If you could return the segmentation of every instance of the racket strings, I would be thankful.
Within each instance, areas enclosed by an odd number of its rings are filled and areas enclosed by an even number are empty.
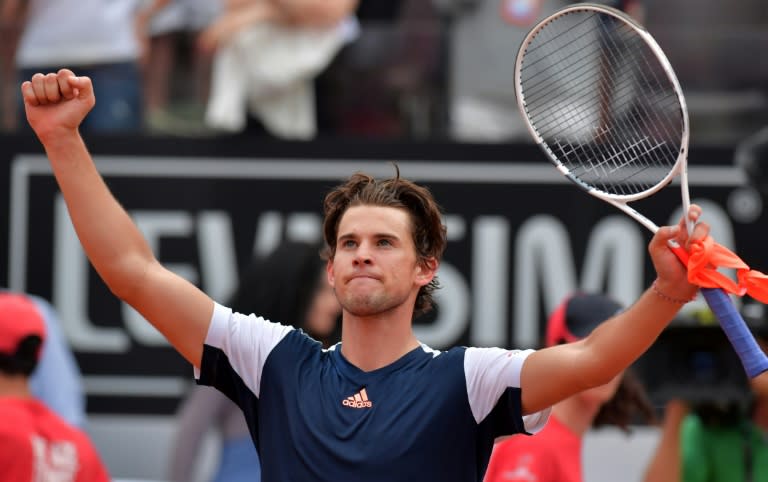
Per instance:
[[[584,76],[584,72],[591,68],[588,62],[584,62],[586,56],[572,56],[567,60],[558,54],[560,65],[565,64],[564,70],[568,69],[568,65],[578,65],[580,72],[578,76],[574,76],[569,80],[581,85],[581,90],[576,92],[582,99],[587,98],[586,102],[571,102],[567,104],[567,112],[558,117],[552,116],[553,125],[542,124],[540,128],[543,132],[552,128],[558,129],[563,125],[571,125],[575,122],[584,121],[585,111],[603,103],[602,98],[608,95],[603,87],[596,96],[586,96],[584,90],[592,90],[590,85],[584,82],[580,82],[580,78]],[[622,160],[621,152],[614,150],[605,157],[607,162],[601,162],[598,166],[603,167],[612,161],[619,162],[619,166],[626,165],[626,161]],[[621,150],[629,152],[636,149],[636,143],[631,143]],[[574,151],[579,147],[592,147],[588,145],[576,146],[569,142],[570,151]],[[591,52],[588,48],[578,48],[580,52],[594,53],[594,48]],[[599,135],[603,136],[609,133],[608,129],[603,128]],[[597,41],[593,39],[586,47],[593,47]],[[572,39],[572,45],[579,45],[579,39]],[[624,71],[630,68],[625,64],[619,64]],[[548,96],[551,91],[551,87],[543,94]],[[623,102],[622,96],[617,96],[616,100]],[[595,156],[597,153],[591,151],[590,155]],[[639,130],[639,126],[635,125],[635,130]],[[549,104],[548,108],[552,108],[553,104]],[[623,93],[624,98],[629,94]],[[532,103],[536,103],[536,97]],[[615,58],[610,61],[615,62]],[[546,114],[546,110],[541,114]]]
[[[590,62],[584,62],[585,56],[572,56],[565,58],[560,54],[561,50],[557,50],[556,57],[560,66],[566,64],[563,70],[567,69],[569,65],[578,65],[579,75],[574,76],[570,79],[582,87],[575,91],[579,98],[587,100],[583,102],[569,102],[564,104],[565,110],[558,116],[549,116],[552,122],[542,124],[538,127],[543,131],[562,128],[584,120],[589,109],[602,104],[602,97],[608,95],[603,86],[597,96],[587,96],[585,90],[592,90],[592,86],[585,82],[580,82],[580,78],[591,69]],[[626,157],[622,153],[629,152],[636,156],[636,143],[632,143],[617,151],[615,146],[611,146],[612,151],[605,156],[605,160],[593,166],[603,173],[602,178],[606,175],[605,166],[612,163],[621,166],[627,164]],[[570,141],[564,149],[561,143],[561,148],[565,154],[586,155],[593,158],[600,158],[599,153],[594,151],[594,146],[590,144],[573,145]],[[534,97],[531,103],[536,104],[538,100],[553,93],[553,88],[550,84],[547,89],[540,92],[538,97]],[[550,103],[538,115],[544,117],[548,110],[563,106]],[[579,48],[578,52],[585,52],[589,55],[595,51],[587,48]],[[597,134],[601,136],[608,135],[609,131],[604,127]],[[571,39],[572,45],[577,45],[580,39]],[[586,47],[594,46],[597,41],[593,39]],[[625,64],[619,64],[623,70],[630,68]],[[617,95],[617,100],[622,101],[622,97]],[[584,150],[591,149],[590,153]],[[537,79],[543,82],[547,80]],[[625,92],[623,96],[628,96]]]
[[[556,53],[561,53],[564,49],[551,50],[559,59],[558,69],[554,71],[550,68],[549,77],[556,78],[562,75],[562,71],[570,71],[569,82],[573,85],[581,86],[582,90],[591,90],[591,85],[580,80],[588,74],[594,76],[595,70],[593,66],[595,58],[604,53],[599,45],[599,40],[593,38],[588,44],[579,44],[580,40],[584,38],[583,34],[575,38],[568,39],[569,45],[578,45],[578,52],[586,52],[586,55],[579,56],[570,52],[566,58]],[[541,97],[548,97],[559,88],[551,83],[545,81],[538,85],[544,85],[545,89],[540,89],[538,98],[533,94],[536,92],[534,88],[528,89],[526,97],[529,103],[536,104]],[[624,75],[630,66],[617,62],[615,58],[611,62],[621,66],[617,74]],[[543,80],[535,78],[539,75],[535,73],[529,82]],[[571,68],[575,64],[580,71],[578,75],[574,75],[577,71]],[[540,57],[552,57],[551,53],[545,53]],[[608,51],[608,55],[613,55],[613,51]],[[600,95],[605,95],[605,91],[601,91]],[[595,102],[594,96],[590,98]],[[614,43],[614,49],[618,48]],[[530,67],[529,62],[526,68]],[[594,80],[589,77],[589,81]],[[551,108],[554,104],[549,104]]]
[[[612,194],[629,195],[646,191],[665,179],[676,161],[682,145],[683,117],[679,96],[656,55],[637,31],[612,15],[591,13],[569,13],[547,24],[534,36],[524,54],[521,71],[521,88],[527,116],[551,153],[574,176],[593,187]]]
[[[583,33],[575,37],[568,39],[568,44],[572,47],[568,50],[578,50],[563,55],[565,48],[551,44],[559,38],[547,40],[545,45],[530,48],[525,54],[540,58],[532,63],[527,61],[523,71],[536,68],[538,63],[545,60],[549,61],[553,58],[557,58],[558,69],[546,68],[535,72],[525,80],[531,86],[527,89],[526,96],[527,103],[534,105],[540,105],[546,99],[558,93],[561,89],[558,81],[562,80],[563,72],[569,72],[569,84],[579,87],[584,91],[593,90],[589,83],[595,75],[594,62],[599,59],[600,50],[599,39],[594,38],[586,43],[580,43],[586,37]],[[548,103],[549,108],[557,107],[555,103]],[[573,47],[578,44],[579,48]],[[560,34],[561,37],[567,34]],[[587,81],[582,81],[585,77]]]
[[[571,123],[578,119],[573,118],[575,111],[577,116],[579,112],[584,113],[587,107],[593,107],[603,102],[603,98],[608,96],[604,86],[600,85],[600,90],[597,94],[592,96],[585,96],[588,103],[570,103],[569,111],[563,119],[557,119],[567,123]],[[635,67],[624,63],[620,63],[615,57],[615,51],[619,48],[626,50],[624,47],[617,47],[614,42],[613,48],[607,50],[610,61],[614,65],[620,65],[619,76],[626,74],[628,69]],[[581,70],[588,70],[584,62],[585,56],[580,57],[576,57],[576,62],[571,61],[571,65],[579,64]],[[614,96],[614,102],[625,103],[625,98],[631,97],[629,93],[625,91],[623,95]],[[635,123],[633,126],[638,132],[640,127],[635,121],[635,117],[626,117],[625,119]],[[578,83],[581,76],[573,76],[570,80]],[[582,90],[592,88],[582,82]],[[605,134],[609,131],[603,127],[601,135]],[[629,125],[625,122],[623,126],[626,129]],[[594,46],[595,40],[590,43]],[[579,50],[583,51],[586,49],[582,48]],[[610,42],[614,40],[609,38]],[[574,45],[578,44],[575,41]],[[583,92],[578,93],[583,94]]]
[[[653,118],[659,122],[658,126],[663,133],[662,139],[673,140],[678,140],[682,128],[681,109],[678,97],[667,76],[659,76],[659,66],[657,57],[648,49],[643,55],[630,57],[634,59],[638,58],[645,64],[641,66],[636,64],[638,71],[647,73],[650,75],[643,75],[642,80],[646,88],[642,91],[654,94],[652,98],[646,95],[638,105],[647,119]],[[617,46],[610,35],[607,41],[611,41],[616,48],[608,49],[609,54],[614,62],[619,61],[616,57]],[[668,149],[667,154],[671,155],[666,159],[675,159],[679,146],[675,149]],[[655,115],[656,112],[673,113],[673,115]],[[635,44],[640,40],[634,35],[632,39]],[[650,57],[654,62],[649,62]],[[665,143],[670,148],[671,144]]]
[[[589,153],[591,158],[602,159],[604,160],[585,169],[582,164],[579,172],[574,172],[583,178],[588,177],[584,174],[593,173],[590,181],[594,184],[594,179],[606,178],[607,174],[617,173],[622,174],[622,177],[613,176],[611,183],[621,186],[628,180],[636,177],[638,172],[628,172],[627,168],[631,166],[637,171],[643,171],[649,167],[649,163],[630,163],[631,159],[639,160],[643,159],[638,153],[645,151],[652,151],[660,146],[645,147],[649,144],[647,136],[639,141],[626,142],[617,149],[617,140],[610,140],[613,144],[611,151],[602,154],[595,152],[593,145],[587,145],[593,151]],[[620,131],[630,131],[635,139],[642,127],[636,121],[636,116],[626,116],[620,126]],[[591,105],[602,104],[606,95],[605,89],[601,86],[601,90],[591,97]],[[567,115],[565,122],[574,123],[573,112],[584,108],[584,103],[575,109],[572,105]],[[616,59],[611,59],[609,55],[608,62],[614,66],[619,64],[625,71],[628,67],[626,63],[616,63]],[[603,126],[598,135],[604,137],[612,132]],[[614,96],[614,102],[623,102],[622,96]],[[569,143],[569,150],[573,151],[574,143]],[[620,193],[626,193],[626,189],[621,189]],[[642,184],[641,189],[645,188],[647,184]],[[656,183],[654,179],[650,184]],[[600,186],[605,190],[605,186]]]
[[[600,52],[597,38],[593,38],[585,44],[580,42],[587,36],[582,32],[568,38],[564,38],[574,29],[570,29],[566,32],[559,34],[558,37],[546,40],[543,45],[532,47],[526,52],[526,56],[539,57],[533,62],[526,62],[525,71],[535,68],[539,62],[553,58],[557,59],[558,69],[546,68],[535,72],[525,80],[529,86],[526,91],[526,103],[530,105],[540,105],[546,107],[538,114],[543,115],[549,110],[563,106],[553,102],[543,103],[547,99],[561,91],[561,80],[565,71],[569,72],[569,82],[572,87],[577,86],[573,93],[582,94],[593,89],[588,81],[592,81],[595,74],[593,65]],[[565,49],[559,45],[554,44],[558,39],[561,43],[566,39],[569,46],[569,52],[564,56]],[[587,81],[581,80],[589,75]],[[591,97],[587,100],[595,100]]]
[[[559,54],[563,50],[558,50],[556,55],[559,65],[565,64],[564,70],[568,70],[569,66],[576,66],[580,74],[572,76],[569,80],[581,86],[577,93],[582,99],[587,98],[586,102],[569,102],[566,106],[567,112],[557,116],[552,116],[553,125],[543,125],[539,128],[544,131],[552,128],[557,129],[564,125],[571,125],[575,122],[583,121],[588,108],[602,104],[602,97],[608,96],[604,88],[594,96],[586,96],[584,90],[592,90],[591,86],[580,79],[589,73],[593,59],[584,60],[593,55],[598,41],[593,38],[586,45],[581,46],[580,41],[582,37],[569,39],[570,45],[579,45],[578,51],[587,55],[573,55],[566,58]],[[583,165],[573,166],[574,174],[584,177],[590,172],[597,172],[598,178],[606,178],[610,174],[629,165],[628,159],[637,157],[640,151],[649,149],[638,147],[642,146],[641,141],[635,141],[617,150],[614,144],[610,146],[611,151],[603,154],[595,151],[593,144],[584,144],[576,145],[570,142],[565,145],[558,143],[560,150],[564,153],[566,158],[570,155],[595,159],[603,159],[599,162],[591,164],[587,167]],[[612,182],[623,182],[632,175],[625,174],[624,178],[615,178]],[[625,63],[620,63],[621,69],[625,70],[632,68]],[[602,136],[609,134],[608,129],[604,128],[598,134]],[[549,95],[552,90],[550,85],[543,95]],[[639,131],[639,126],[635,125],[632,129]],[[551,103],[544,111],[553,108]],[[622,96],[618,96],[617,100],[622,101]],[[629,94],[623,93],[624,98]],[[610,60],[615,63],[615,58]],[[533,103],[537,102],[535,97]]]
[[[609,143],[610,148],[604,161],[597,164],[608,164],[613,167],[612,172],[623,173],[623,177],[616,177],[615,184],[621,188],[639,173],[658,165],[664,165],[666,160],[676,160],[677,154],[671,143],[661,139],[674,139],[667,117],[662,116],[660,126],[664,134],[660,139],[654,140],[642,133],[645,126],[636,115],[624,116],[619,126],[618,132],[631,132],[630,138],[620,140],[623,144],[619,150]],[[626,35],[635,31],[625,27],[621,33],[621,37],[615,35],[622,24],[611,22],[618,25],[611,35],[606,35],[605,40],[610,48],[605,49],[607,60],[611,65],[626,65],[619,70],[618,75],[609,75],[608,79],[619,78],[629,71],[633,72],[642,67],[638,62],[622,62],[617,53],[629,50],[633,53],[644,45],[636,35]],[[645,119],[654,118],[654,111],[647,106],[668,110],[666,106],[661,106],[671,98],[674,105],[677,105],[677,96],[667,96],[660,98],[656,96],[653,100],[646,96],[643,101],[635,104]],[[648,55],[630,55],[629,59],[639,59],[645,63],[645,72],[650,73],[652,78],[645,77],[650,88],[642,91],[657,91],[654,87],[663,85],[656,73],[656,69],[648,63]],[[622,95],[614,96],[614,101],[621,105],[626,105],[634,101],[628,91]],[[602,85],[598,95],[609,97],[609,91]],[[656,182],[639,184],[643,190],[652,187]],[[632,192],[624,190],[620,194],[628,194]],[[604,130],[603,135],[611,133]],[[622,42],[617,42],[618,37]],[[673,166],[673,161],[668,167]]]
[[[557,86],[552,84],[551,79],[559,75],[548,68],[549,56],[557,56],[560,62],[565,61],[560,54],[563,50],[561,44],[564,38],[568,36],[571,40],[584,38],[584,34],[577,29],[583,30],[585,22],[590,21],[587,17],[565,30],[557,36],[542,40],[539,38],[541,45],[530,45],[526,52],[526,65],[525,70],[534,72],[526,78],[530,86],[527,93],[526,98],[531,97],[533,104],[557,91]],[[587,74],[592,70],[580,58],[561,69],[568,70],[574,64],[584,67]],[[593,52],[588,49],[581,50],[588,55]],[[544,68],[539,67],[543,62]],[[541,89],[535,89],[538,85]]]

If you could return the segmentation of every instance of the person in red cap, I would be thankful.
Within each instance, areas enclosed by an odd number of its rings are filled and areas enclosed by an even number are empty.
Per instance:
[[[77,482],[104,482],[110,480],[106,469],[86,434],[67,423],[41,402],[32,397],[29,385],[29,377],[36,367],[45,337],[45,323],[33,301],[23,295],[8,293],[0,293],[0,482],[72,481]]]
[[[582,438],[590,428],[610,424],[626,429],[637,413],[649,421],[655,421],[655,412],[640,381],[629,371],[625,371],[606,384],[576,394],[554,405],[549,420],[543,429],[533,437],[513,435],[497,443],[493,450],[484,482],[581,482],[583,474],[582,465]],[[624,308],[619,303],[605,295],[577,293],[569,297],[558,306],[548,319],[545,343],[547,347],[581,340],[604,321],[612,317]]]

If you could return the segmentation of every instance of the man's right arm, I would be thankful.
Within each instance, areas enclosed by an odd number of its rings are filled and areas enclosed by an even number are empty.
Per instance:
[[[97,169],[78,131],[78,126],[95,103],[91,81],[85,77],[75,77],[71,71],[61,70],[57,74],[35,75],[31,81],[24,82],[22,88],[28,120],[44,147],[69,211],[74,228],[91,263],[112,292],[133,307],[155,326],[187,360],[199,368],[203,346],[213,311],[214,302],[195,286],[162,266],[155,257],[146,241],[128,214],[113,196]]]
[[[670,323],[685,302],[693,298],[698,288],[688,282],[686,269],[669,248],[669,243],[674,240],[679,246],[687,247],[690,241],[702,241],[709,233],[709,224],[700,221],[701,207],[692,204],[686,216],[696,224],[690,237],[685,227],[685,219],[681,218],[677,226],[661,226],[652,239],[648,247],[657,275],[657,280],[653,287],[646,290],[635,303],[594,329],[588,336],[576,342],[553,346],[533,352],[526,360],[521,372],[521,382],[523,411],[527,414],[541,410],[584,390],[606,384],[619,375],[640,357],[653,343],[666,326]]]

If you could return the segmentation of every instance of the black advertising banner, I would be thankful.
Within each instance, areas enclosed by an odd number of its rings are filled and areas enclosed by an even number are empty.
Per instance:
[[[161,262],[222,302],[227,298],[250,255],[267,253],[285,239],[319,239],[323,193],[356,170],[382,177],[395,173],[390,160],[397,160],[403,176],[429,186],[442,206],[450,239],[439,274],[443,288],[438,292],[436,313],[416,321],[417,336],[438,350],[457,344],[527,348],[538,346],[546,314],[572,290],[607,291],[628,304],[653,280],[646,248],[651,233],[618,210],[584,193],[560,175],[533,146],[478,147],[449,145],[412,146],[357,143],[329,148],[326,144],[224,146],[215,140],[162,142],[138,139],[97,145],[93,156],[109,187],[138,224]],[[92,413],[169,413],[192,381],[191,368],[139,314],[115,298],[98,278],[81,249],[47,161],[32,142],[3,142],[0,186],[9,190],[0,203],[3,230],[0,285],[41,295],[54,303],[83,371]],[[728,149],[698,149],[699,160],[689,168],[692,199],[703,206],[717,241],[733,249],[756,270],[768,270],[768,256],[765,252],[763,199],[738,168],[731,166]],[[634,207],[660,225],[679,215],[680,187],[675,184]],[[743,307],[761,317],[760,305]],[[694,302],[688,309],[702,308]]]

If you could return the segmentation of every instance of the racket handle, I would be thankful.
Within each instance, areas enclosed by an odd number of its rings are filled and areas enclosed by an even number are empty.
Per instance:
[[[718,320],[727,337],[737,353],[748,376],[754,378],[768,369],[768,358],[755,340],[746,323],[733,304],[728,294],[720,288],[700,288],[702,293],[708,305]]]
[[[700,290],[709,306],[736,352],[748,376],[753,378],[768,369],[768,358],[756,342],[746,323],[733,304],[728,294],[720,288],[701,288]],[[671,240],[669,247],[686,266],[689,256],[686,250]]]

